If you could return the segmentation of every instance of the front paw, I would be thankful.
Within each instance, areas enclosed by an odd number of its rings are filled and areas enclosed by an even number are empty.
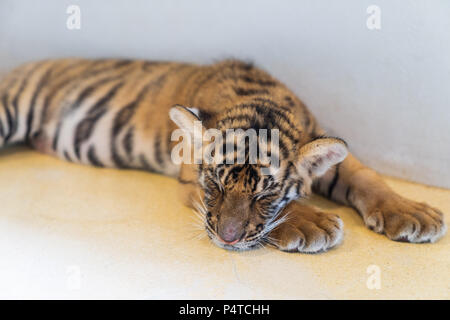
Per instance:
[[[301,209],[295,209],[287,215],[287,221],[281,224],[274,230],[269,235],[270,242],[280,250],[290,252],[298,252],[313,253],[326,251],[340,243],[343,237],[343,221],[336,215],[316,211],[312,208]]]
[[[374,208],[367,213],[363,215],[365,223],[368,227],[378,233],[384,234],[389,238],[396,241],[403,241],[416,243],[429,242],[434,242],[443,236],[447,230],[443,218],[443,214],[437,209],[433,208],[426,204],[412,201],[399,196],[392,196],[377,203]]]

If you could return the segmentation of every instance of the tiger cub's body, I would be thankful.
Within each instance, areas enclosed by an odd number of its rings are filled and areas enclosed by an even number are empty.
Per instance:
[[[242,103],[252,102],[255,97],[266,97],[282,106],[289,106],[295,114],[297,129],[305,133],[301,138],[304,142],[311,138],[316,122],[294,95],[282,85],[264,72],[239,61],[229,61],[209,66],[176,63],[106,59],[102,60],[64,59],[29,63],[18,68],[5,77],[0,84],[0,93],[2,108],[0,112],[0,144],[4,145],[9,143],[26,141],[39,150],[70,161],[99,166],[136,168],[149,170],[176,177],[180,169],[170,159],[171,142],[170,135],[177,126],[168,118],[169,109],[174,105],[202,106],[202,113],[210,115]],[[238,109],[234,116],[240,116]]]
[[[230,60],[203,66],[181,63],[115,59],[92,60],[80,59],[62,59],[35,62],[21,66],[8,74],[0,81],[0,146],[18,142],[25,142],[38,150],[70,161],[102,167],[134,168],[147,170],[178,177],[186,202],[189,206],[200,193],[205,202],[200,210],[207,232],[216,244],[228,249],[245,249],[254,247],[260,242],[268,242],[282,250],[306,252],[314,252],[326,250],[336,245],[342,237],[342,221],[336,216],[323,213],[291,200],[308,195],[310,188],[336,201],[354,207],[363,218],[367,226],[393,239],[414,242],[435,241],[445,233],[445,227],[440,210],[402,198],[387,187],[378,175],[347,154],[345,143],[338,139],[321,137],[325,133],[318,127],[314,118],[301,102],[288,88],[265,72],[246,63]],[[194,120],[201,120],[204,128],[216,128],[222,131],[229,128],[278,129],[281,166],[272,176],[262,176],[258,167],[251,164],[223,166],[176,165],[171,159],[171,151],[176,141],[171,141],[171,133],[179,127],[187,132]],[[176,104],[198,109],[174,108]],[[290,221],[285,223],[288,213]]]

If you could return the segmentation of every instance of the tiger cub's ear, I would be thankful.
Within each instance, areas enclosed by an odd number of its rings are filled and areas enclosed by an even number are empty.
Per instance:
[[[196,121],[201,121],[198,115],[198,109],[194,108],[190,108],[179,105],[176,105],[170,109],[169,114],[172,121],[181,129],[192,136],[194,136],[195,129],[195,125]],[[202,129],[201,123],[199,128]]]
[[[299,151],[296,166],[298,171],[313,177],[318,177],[322,175],[331,167],[343,161],[346,157],[348,153],[347,144],[342,140],[338,138],[325,137],[316,139],[302,146]]]

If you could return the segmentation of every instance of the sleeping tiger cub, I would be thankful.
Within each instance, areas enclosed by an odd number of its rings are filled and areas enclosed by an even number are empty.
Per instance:
[[[81,59],[63,59],[34,62],[21,66],[4,77],[0,83],[0,145],[23,142],[44,153],[53,155],[73,162],[103,167],[143,169],[179,178],[182,200],[201,214],[207,234],[215,244],[226,249],[243,250],[257,247],[263,243],[268,243],[284,251],[313,253],[327,250],[338,244],[343,237],[343,223],[338,216],[320,211],[294,200],[306,197],[312,190],[340,203],[353,207],[361,216],[367,227],[393,240],[413,242],[433,242],[442,237],[446,229],[441,211],[424,204],[408,200],[393,192],[374,171],[364,166],[348,152],[346,143],[339,138],[327,137],[303,103],[284,85],[265,72],[247,63],[231,60],[204,66],[180,63],[114,59],[91,60]],[[267,166],[260,162],[250,163],[247,156],[242,163],[173,163],[171,150],[179,141],[172,141],[172,132],[178,128],[192,137],[197,121],[201,121],[200,131],[214,128],[223,132],[229,129],[278,129],[278,149],[269,150],[278,158],[278,165],[263,174]],[[234,144],[230,150],[232,160],[235,155]],[[226,143],[222,141],[218,150],[224,150]]]

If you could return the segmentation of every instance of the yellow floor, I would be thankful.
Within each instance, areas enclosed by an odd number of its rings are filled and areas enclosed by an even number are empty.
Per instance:
[[[412,244],[393,242],[366,229],[359,217],[353,210],[336,205],[319,197],[312,197],[311,202],[324,210],[339,213],[345,222],[345,239],[339,247],[326,253],[313,255],[284,253],[270,248],[241,253],[225,251],[212,245],[194,225],[194,215],[177,201],[175,192],[176,180],[140,171],[101,169],[72,164],[22,148],[15,147],[0,151],[0,298],[156,298],[251,299],[255,298],[312,299],[347,299],[450,298],[450,235],[446,236],[435,244]],[[450,190],[427,187],[389,178],[387,182],[402,195],[421,201],[426,201],[445,212],[446,223],[450,224]],[[380,269],[381,289],[369,289],[366,283],[369,276],[366,268],[374,264]]]

